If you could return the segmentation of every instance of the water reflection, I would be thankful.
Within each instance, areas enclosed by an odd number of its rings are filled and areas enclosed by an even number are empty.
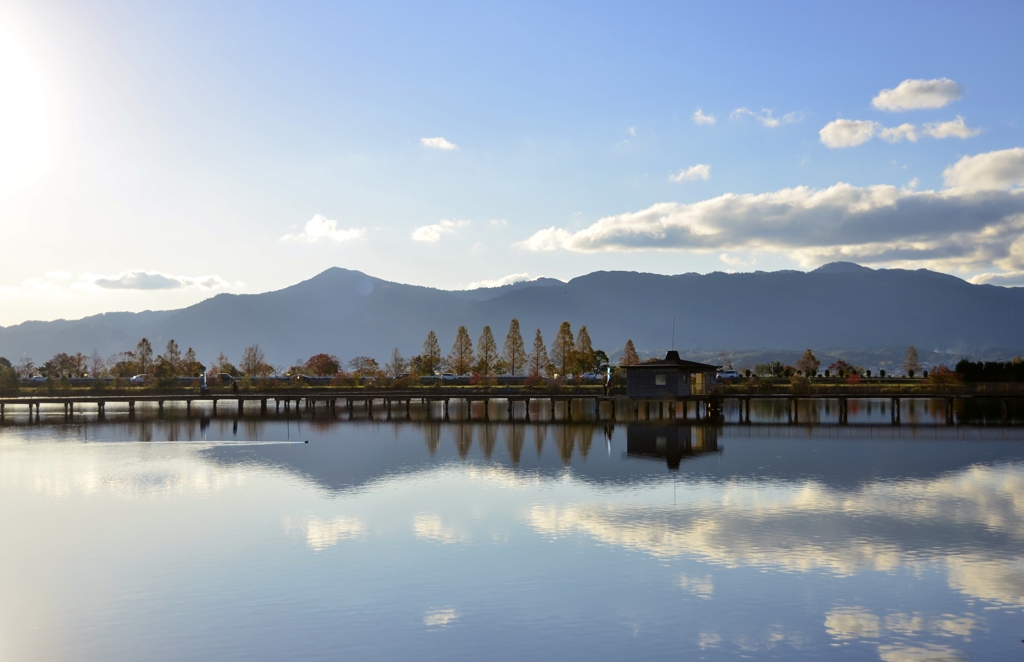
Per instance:
[[[0,570],[5,594],[34,601],[30,611],[0,606],[0,657],[110,659],[112,640],[165,646],[166,657],[192,658],[213,645],[212,632],[237,632],[230,657],[269,658],[267,621],[301,632],[288,651],[294,657],[450,657],[453,651],[512,660],[562,649],[568,656],[677,658],[688,654],[727,660],[743,654],[829,658],[838,648],[882,659],[1008,658],[1020,644],[1014,628],[1024,607],[1024,446],[1020,429],[981,427],[707,425],[693,421],[558,424],[490,421],[403,422],[202,418],[5,427],[0,434],[0,497],[13,506],[0,510],[0,557],[10,560]],[[59,628],[74,648],[46,656],[35,614],[45,614],[49,628]],[[138,585],[158,610],[139,610]]]

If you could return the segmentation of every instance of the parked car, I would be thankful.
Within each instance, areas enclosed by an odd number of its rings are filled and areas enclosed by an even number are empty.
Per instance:
[[[457,379],[459,377],[454,373],[449,372],[445,372],[440,375],[441,379],[446,381],[453,380]]]
[[[740,378],[740,372],[733,370],[725,370],[717,372],[717,379],[722,380],[727,380],[736,379]]]
[[[141,385],[147,383],[149,379],[149,374],[139,374],[131,377],[129,383],[133,385]]]

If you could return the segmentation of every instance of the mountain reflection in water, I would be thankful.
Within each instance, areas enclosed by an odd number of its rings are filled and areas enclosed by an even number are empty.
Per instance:
[[[0,587],[10,599],[0,609],[0,659],[91,659],[204,657],[214,650],[221,659],[446,658],[455,654],[506,659],[558,655],[595,658],[873,657],[883,659],[1010,659],[1019,653],[1024,595],[1024,437],[1020,428],[706,425],[690,422],[543,424],[519,422],[388,422],[228,418],[18,426],[0,428],[0,494],[11,507],[1,510]],[[59,643],[44,634],[60,630]]]

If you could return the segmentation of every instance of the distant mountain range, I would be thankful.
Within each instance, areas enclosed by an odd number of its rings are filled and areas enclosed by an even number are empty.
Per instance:
[[[656,353],[674,345],[683,352],[708,357],[720,351],[793,354],[809,346],[826,357],[830,350],[853,350],[892,357],[912,343],[925,353],[1006,358],[1024,352],[1024,289],[970,284],[958,278],[926,270],[871,269],[839,261],[807,273],[796,271],[663,275],[629,272],[596,272],[564,282],[547,278],[495,288],[449,291],[385,281],[356,271],[334,268],[283,290],[251,295],[221,294],[181,310],[101,314],[74,321],[28,322],[0,329],[0,355],[15,361],[28,355],[40,363],[59,351],[109,354],[133,348],[141,337],[149,338],[158,354],[170,338],[194,350],[207,365],[222,351],[236,362],[245,346],[258,342],[272,363],[285,366],[320,352],[335,354],[344,361],[360,355],[374,356],[383,364],[396,345],[406,357],[419,353],[429,330],[435,330],[446,354],[460,325],[466,325],[475,343],[485,323],[491,326],[500,347],[512,317],[519,318],[528,347],[538,327],[549,344],[562,320],[587,326],[596,347],[615,357],[630,338],[640,352]]]

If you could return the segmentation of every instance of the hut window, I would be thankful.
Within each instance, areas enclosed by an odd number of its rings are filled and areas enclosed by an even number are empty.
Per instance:
[[[665,386],[667,382],[665,374],[655,374],[655,385],[660,386]]]

